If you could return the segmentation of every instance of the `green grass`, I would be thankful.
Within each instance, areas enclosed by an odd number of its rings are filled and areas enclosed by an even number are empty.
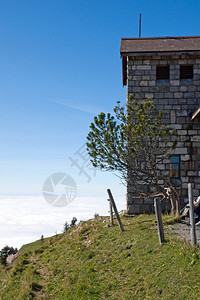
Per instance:
[[[12,266],[6,269],[0,268],[0,300],[11,299],[118,299],[200,299],[200,287],[198,281],[200,269],[200,263],[199,258],[200,252],[198,247],[194,248],[184,242],[173,237],[172,233],[166,233],[166,243],[159,245],[156,225],[154,216],[141,215],[133,218],[122,217],[122,221],[125,231],[121,233],[117,225],[112,227],[105,227],[107,223],[103,222],[108,217],[99,217],[80,224],[63,234],[25,245],[20,250],[21,255]],[[168,215],[163,217],[165,226],[176,221]]]

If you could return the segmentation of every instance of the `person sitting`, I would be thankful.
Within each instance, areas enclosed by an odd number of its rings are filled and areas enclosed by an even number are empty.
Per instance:
[[[194,207],[194,212],[195,224],[199,222],[200,222],[200,196],[199,196],[193,201]],[[189,217],[189,203],[181,210],[180,214],[181,212],[181,219],[186,219],[184,218]],[[199,224],[200,226],[200,223]]]

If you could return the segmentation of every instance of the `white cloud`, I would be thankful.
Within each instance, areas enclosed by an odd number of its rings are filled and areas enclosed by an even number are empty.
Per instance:
[[[80,101],[84,103],[84,106],[78,104],[74,105],[70,104],[76,102],[75,100],[69,102],[71,103],[66,103],[66,101],[65,100],[55,99],[47,98],[48,100],[49,101],[53,103],[57,104],[70,108],[80,111],[92,114],[98,114],[100,111],[100,109],[96,107],[90,105],[86,105],[85,102],[87,101]]]
[[[108,215],[109,206],[107,200],[102,197],[86,198],[88,197],[77,197],[72,203],[65,207],[59,208],[51,206],[46,202],[42,196],[24,196],[20,197],[15,196],[11,197],[1,197],[0,202],[0,230],[1,234],[0,243],[0,249],[7,244],[11,246],[19,248],[24,244],[40,239],[41,235],[45,237],[51,236],[55,234],[55,232],[62,233],[63,225],[67,220],[68,224],[74,216],[79,220],[86,220],[93,217],[95,213],[99,213],[101,215]],[[119,211],[126,208],[125,207],[124,197],[117,196],[116,203]]]

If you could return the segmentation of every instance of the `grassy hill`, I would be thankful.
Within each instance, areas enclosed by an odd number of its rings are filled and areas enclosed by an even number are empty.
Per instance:
[[[65,233],[26,245],[21,248],[19,257],[12,266],[4,269],[0,266],[0,299],[4,300],[9,299],[98,299],[200,299],[200,287],[198,280],[200,271],[199,248],[192,248],[187,243],[175,239],[172,232],[166,233],[167,242],[159,246],[155,217],[145,215],[132,218],[121,217],[125,231],[121,233],[118,226],[108,227],[108,217],[99,217],[79,224]],[[168,216],[164,216],[165,228],[173,220]]]

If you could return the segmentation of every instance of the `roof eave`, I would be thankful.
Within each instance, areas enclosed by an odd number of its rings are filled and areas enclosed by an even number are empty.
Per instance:
[[[186,50],[176,51],[178,50],[172,51],[143,51],[131,52],[123,50],[121,52],[120,50],[121,57],[124,56],[149,56],[160,55],[158,56],[165,55],[192,55],[190,54],[194,55],[196,54],[198,55],[200,54],[200,50]]]

